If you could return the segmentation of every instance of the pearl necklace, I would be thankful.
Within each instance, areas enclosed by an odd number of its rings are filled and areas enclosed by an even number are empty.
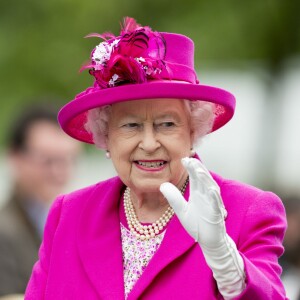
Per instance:
[[[147,240],[154,237],[160,233],[166,226],[174,214],[174,211],[170,205],[167,209],[159,219],[153,223],[149,225],[142,225],[139,221],[137,217],[131,200],[130,193],[130,188],[126,187],[124,194],[124,207],[127,223],[131,232],[139,239],[143,240]],[[190,178],[187,177],[186,181],[180,190],[183,195],[187,185]]]

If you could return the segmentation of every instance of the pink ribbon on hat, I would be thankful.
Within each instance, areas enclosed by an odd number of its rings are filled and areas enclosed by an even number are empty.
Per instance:
[[[199,82],[198,78],[197,80],[197,75],[195,71],[187,66],[186,65],[168,62],[165,62],[167,71],[166,74],[164,70],[162,71],[161,78],[164,79],[172,80],[185,81],[194,84],[200,83]]]

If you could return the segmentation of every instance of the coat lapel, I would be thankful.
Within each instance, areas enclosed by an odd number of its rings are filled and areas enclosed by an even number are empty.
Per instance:
[[[162,270],[176,259],[182,255],[192,247],[196,242],[189,236],[181,225],[179,221],[176,216],[172,220],[169,225],[162,243],[160,247],[155,254],[149,263],[149,264],[133,288],[128,297],[128,300],[135,299],[139,299],[139,298],[145,290],[147,288],[151,285],[151,283],[155,278]]]
[[[122,252],[120,230],[119,209],[118,209],[120,194],[122,183],[117,177],[113,179],[105,182],[98,186],[89,199],[86,199],[87,203],[79,221],[77,244],[80,258],[87,275],[101,299],[124,299],[123,265],[122,260]]]
[[[164,238],[159,248],[150,261],[148,265],[142,275],[136,283],[129,295],[128,300],[134,299],[138,299],[159,273],[167,266],[194,246],[196,242],[186,231],[181,224],[179,220],[175,215],[172,219],[169,224]],[[189,186],[188,184],[184,197],[188,200],[189,194]],[[201,263],[205,264],[204,257]]]

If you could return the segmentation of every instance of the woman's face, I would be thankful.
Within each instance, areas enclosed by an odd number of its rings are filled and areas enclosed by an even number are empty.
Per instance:
[[[190,150],[192,146],[192,136],[189,119],[189,114],[186,109],[184,101],[177,99],[152,99],[148,100],[143,100],[123,102],[112,105],[112,109],[108,125],[108,131],[107,144],[114,165],[118,174],[123,182],[138,193],[157,192],[160,185],[164,182],[170,182],[179,187],[183,185],[187,175],[181,163],[182,158],[190,155]]]

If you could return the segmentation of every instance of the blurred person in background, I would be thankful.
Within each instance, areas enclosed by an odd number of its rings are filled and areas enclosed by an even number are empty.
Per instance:
[[[91,61],[86,67],[95,80],[94,85],[77,95],[75,99],[64,106],[59,113],[59,122],[67,134],[83,142],[92,143],[106,151],[106,157],[111,159],[118,176],[58,197],[51,207],[40,252],[25,294],[25,299],[132,299],[202,299],[279,300],[286,299],[283,285],[280,279],[281,269],[277,259],[283,252],[282,242],[286,226],[285,212],[281,201],[276,195],[236,181],[226,179],[207,170],[193,149],[202,137],[218,129],[227,123],[233,115],[235,104],[235,97],[225,90],[200,84],[194,69],[194,45],[191,39],[180,34],[154,32],[148,26],[143,27],[130,18],[125,18],[120,35],[116,37],[109,33],[89,35],[105,39],[92,52]]]
[[[57,123],[57,110],[49,104],[44,104],[26,108],[13,122],[12,127],[8,133],[8,164],[11,169],[13,185],[10,197],[0,212],[0,296],[18,293],[24,293],[33,265],[36,260],[43,233],[45,223],[49,207],[57,194],[63,192],[71,177],[75,161],[80,151],[79,143],[65,135]]]
[[[282,197],[284,205],[286,209],[287,219],[288,223],[288,227],[285,235],[284,242],[285,251],[283,255],[280,260],[283,270],[282,279],[286,289],[288,298],[291,300],[300,300],[300,197],[296,195],[292,195],[294,196]]]

